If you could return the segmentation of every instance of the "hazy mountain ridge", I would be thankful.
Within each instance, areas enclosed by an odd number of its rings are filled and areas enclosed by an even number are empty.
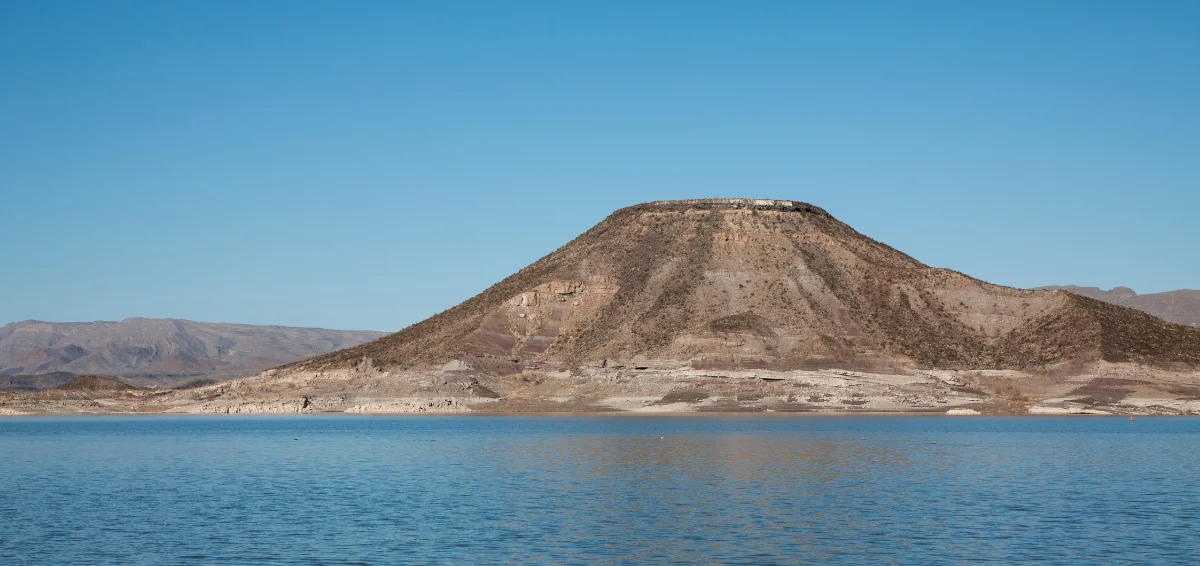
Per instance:
[[[30,321],[12,323],[0,328],[0,375],[23,377],[7,379],[9,387],[38,389],[59,384],[67,374],[95,374],[119,377],[125,382],[141,385],[168,386],[202,377],[228,378],[250,375],[263,369],[366,342],[386,334],[373,331],[353,331],[198,322],[178,319],[129,318],[115,322],[57,323]],[[66,372],[58,378],[31,379],[56,372]]]
[[[1151,314],[1170,322],[1196,327],[1200,327],[1200,290],[1184,289],[1159,293],[1139,294],[1127,287],[1116,287],[1107,291],[1094,287],[1085,287],[1070,285],[1063,286],[1045,286],[1038,289],[1062,290],[1113,304],[1129,307]]]
[[[18,375],[0,374],[0,389],[24,391],[38,391],[62,385],[67,383],[78,377],[77,374],[56,371],[44,374],[30,375]]]

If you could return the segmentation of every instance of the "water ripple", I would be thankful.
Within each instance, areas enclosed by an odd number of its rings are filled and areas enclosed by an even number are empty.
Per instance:
[[[1141,418],[1135,425],[1118,419],[788,418],[185,418],[0,419],[0,564],[191,564],[616,563],[715,562],[729,564],[1043,562],[1199,563],[1200,555],[1199,420]]]

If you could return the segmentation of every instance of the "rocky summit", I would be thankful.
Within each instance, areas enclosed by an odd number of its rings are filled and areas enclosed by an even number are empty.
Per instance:
[[[277,368],[256,377],[164,395],[142,395],[143,410],[200,412],[701,411],[932,411],[958,414],[1039,412],[1182,413],[1200,411],[1200,330],[1167,322],[1145,313],[1059,290],[1025,290],[993,285],[950,270],[930,267],[849,227],[815,205],[790,200],[708,199],[647,203],[622,209],[559,249],[455,307],[381,339]]]

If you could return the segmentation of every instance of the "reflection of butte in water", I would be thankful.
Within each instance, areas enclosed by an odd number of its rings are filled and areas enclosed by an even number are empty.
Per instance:
[[[1076,434],[1062,434],[1064,421],[1049,419],[947,419],[909,417],[825,419],[488,419],[437,419],[415,427],[395,419],[301,419],[288,426],[293,435],[324,439],[319,446],[262,441],[279,436],[277,422],[240,418],[234,436],[225,420],[77,420],[64,429],[61,420],[0,420],[0,455],[21,452],[21,458],[0,458],[0,477],[17,477],[29,468],[62,470],[5,493],[6,521],[0,523],[0,540],[50,540],[54,543],[29,546],[35,563],[89,563],[98,553],[121,557],[137,552],[187,552],[212,556],[297,555],[316,561],[345,561],[347,551],[361,562],[388,563],[397,548],[411,549],[455,563],[473,563],[482,555],[510,562],[587,562],[599,553],[629,562],[678,561],[792,563],[796,556],[832,562],[858,551],[880,562],[911,562],[915,552],[930,563],[963,563],[985,555],[1000,563],[1022,563],[1031,555],[1059,564],[1084,556],[1104,556],[1103,562],[1192,563],[1200,522],[1183,520],[1197,511],[1200,489],[1191,478],[1200,462],[1200,451],[1178,449],[1199,437],[1195,420],[1169,419],[1155,425],[1157,434],[1122,434],[1103,419],[1077,419],[1067,426]],[[228,516],[233,509],[283,509],[238,520],[209,521],[202,536],[167,501],[200,516]],[[67,524],[79,532],[101,532],[106,519],[120,512],[125,524],[101,537],[54,537]],[[113,487],[134,474],[146,476],[137,497],[113,497]],[[202,489],[196,498],[197,479],[228,480],[228,489]],[[420,442],[430,436],[432,427],[448,442],[438,450]],[[280,527],[282,517],[306,516],[304,529]],[[41,504],[72,493],[71,506]],[[96,466],[95,446],[105,446],[104,465]],[[229,453],[254,455],[231,467]],[[370,496],[348,505],[346,493]],[[381,428],[392,442],[380,451]],[[1088,450],[1079,451],[1079,434],[1087,436]],[[295,497],[295,485],[306,485],[304,497]],[[1067,524],[1072,528],[1029,528]]]

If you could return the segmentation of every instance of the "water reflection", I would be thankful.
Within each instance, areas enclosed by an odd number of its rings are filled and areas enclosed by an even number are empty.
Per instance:
[[[1200,460],[1200,427],[1191,420],[1148,419],[1135,430],[1109,419],[632,419],[101,419],[0,421],[0,563],[93,563],[232,562],[274,558],[284,563],[343,562],[629,562],[820,563],[843,560],[874,563],[1069,560],[1189,563],[1196,561],[1200,495],[1191,474]]]

